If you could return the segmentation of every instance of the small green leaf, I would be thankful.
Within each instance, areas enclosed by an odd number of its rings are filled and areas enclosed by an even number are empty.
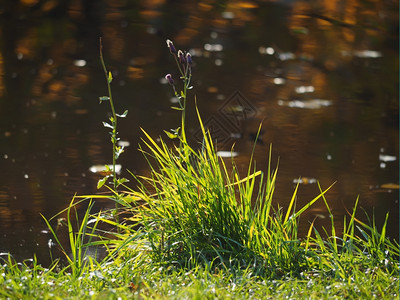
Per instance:
[[[117,180],[117,185],[118,187],[121,183],[122,184],[126,182],[129,182],[129,180],[125,178],[121,178]]]
[[[110,124],[106,122],[103,122],[103,125],[104,127],[113,129],[113,126]]]
[[[165,130],[164,131],[170,139],[174,139],[178,137],[176,133],[172,133]]]
[[[118,114],[115,115],[121,118],[125,118],[127,116],[128,112],[128,110],[125,110],[123,114],[122,115]]]
[[[171,107],[171,109],[178,110],[179,111],[183,111],[183,108],[177,107]]]
[[[111,72],[109,72],[108,75],[108,80],[107,78],[109,84],[110,83],[111,83],[113,79]]]
[[[194,88],[192,87],[194,86],[190,86],[186,88],[189,90]]]
[[[97,185],[97,189],[100,189],[105,183],[108,178],[108,176],[107,176],[103,178],[98,181]]]
[[[106,96],[101,96],[103,97],[99,97],[100,103],[104,101],[109,101],[110,99],[110,97]]]

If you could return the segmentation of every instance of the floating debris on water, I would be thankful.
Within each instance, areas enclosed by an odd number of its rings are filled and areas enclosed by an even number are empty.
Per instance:
[[[314,92],[315,90],[314,86],[300,86],[295,88],[295,92],[299,94],[310,93]]]
[[[286,83],[286,80],[283,78],[281,78],[277,77],[276,79],[275,77],[273,81],[275,85],[282,85]]]
[[[386,168],[386,163],[388,162],[392,162],[397,160],[397,157],[395,156],[389,155],[379,154],[380,168],[382,169]],[[381,150],[382,152],[382,149]]]
[[[233,12],[228,11],[223,11],[225,12],[222,12],[221,16],[223,17],[221,18],[228,19],[234,19],[235,15]]]
[[[265,54],[270,55],[276,54],[275,53],[275,52],[274,48],[270,47],[266,47],[260,46],[258,50],[259,50],[259,53],[265,55]]]
[[[278,54],[278,58],[282,61],[292,60],[296,58],[295,54],[290,52],[283,52]]]
[[[321,109],[319,108],[330,106],[333,102],[329,100],[317,99],[313,99],[311,100],[292,100],[290,101],[278,100],[278,105],[282,106],[286,106],[294,108],[311,109]]]
[[[304,178],[295,179],[294,178],[293,183],[298,184],[296,183],[303,184],[313,184],[317,182],[318,181],[314,178],[302,177]]]
[[[207,51],[212,52],[218,52],[223,50],[223,45],[219,44],[211,44],[207,43],[204,45],[204,49]]]
[[[236,157],[240,154],[238,152],[232,151],[217,151],[217,156],[225,158],[230,157]]]
[[[379,155],[379,160],[383,162],[387,162],[396,161],[397,159],[397,157],[395,156],[380,154]]]
[[[354,52],[348,51],[343,51],[340,53],[344,56],[353,56],[361,58],[379,58],[383,56],[381,52],[380,51],[370,50],[362,50],[358,51],[352,51]]]
[[[365,50],[361,51],[356,51],[354,52],[354,56],[362,58],[377,58],[382,57],[382,53],[379,51],[368,50]]]
[[[75,60],[73,63],[74,65],[78,67],[82,67],[86,66],[87,63],[86,60],[80,59],[79,60]]]

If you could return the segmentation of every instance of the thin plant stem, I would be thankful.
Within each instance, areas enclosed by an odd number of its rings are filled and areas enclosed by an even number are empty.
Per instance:
[[[103,69],[105,74],[107,86],[109,101],[112,113],[112,118],[110,118],[112,129],[111,138],[113,151],[112,149],[113,156],[112,154],[112,166],[113,188],[115,194],[118,200],[119,196],[117,190],[118,184],[118,180],[116,174],[116,162],[117,140],[117,116],[115,111],[114,104],[112,96],[111,85],[112,77],[111,72],[108,72],[104,61],[103,52],[102,40],[100,37],[100,58]],[[118,207],[118,202],[115,202],[115,208],[117,213]],[[116,213],[116,217],[118,223],[118,214]]]
[[[113,174],[113,181],[114,189],[115,191],[117,187],[116,168],[116,159],[115,154],[116,150],[117,136],[116,137],[117,131],[116,132],[117,124],[117,118],[113,102],[111,87],[110,82],[111,84],[111,73],[108,73],[105,64],[102,52],[102,41],[100,37],[100,58],[101,62],[105,75],[106,79],[109,98],[111,110],[112,110],[112,124],[113,128],[112,133],[112,138],[111,138],[113,146],[113,164],[112,162],[113,168],[112,172]]]

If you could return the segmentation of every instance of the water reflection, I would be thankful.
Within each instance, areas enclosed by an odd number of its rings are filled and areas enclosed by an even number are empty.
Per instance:
[[[278,105],[283,106],[287,106],[292,108],[313,109],[318,109],[332,105],[332,101],[328,100],[318,99],[311,99],[309,100],[303,100],[305,101],[297,100],[286,101],[282,100],[278,100]]]
[[[46,248],[49,236],[42,232],[44,225],[38,213],[50,216],[65,207],[75,193],[88,194],[96,192],[98,176],[89,172],[90,166],[110,164],[111,152],[108,135],[100,123],[107,118],[107,106],[98,105],[98,97],[107,93],[98,57],[98,37],[103,36],[106,61],[114,75],[114,92],[118,111],[129,110],[129,117],[121,122],[120,135],[130,146],[121,158],[122,172],[126,169],[143,173],[146,169],[145,162],[136,150],[140,137],[139,127],[144,127],[153,137],[161,134],[163,129],[176,128],[180,117],[170,109],[172,96],[169,88],[159,83],[165,74],[175,69],[165,48],[165,39],[172,38],[179,47],[189,49],[194,59],[194,92],[205,120],[212,117],[226,133],[226,142],[219,150],[224,155],[234,142],[238,164],[245,171],[259,124],[263,120],[263,133],[255,153],[258,168],[266,166],[269,143],[273,144],[273,162],[280,156],[276,201],[285,206],[293,191],[294,179],[302,178],[298,206],[318,194],[317,184],[310,184],[317,180],[325,187],[338,181],[327,197],[339,222],[359,194],[361,206],[369,211],[376,206],[375,214],[380,217],[390,210],[392,225],[397,223],[398,199],[398,3],[389,1],[384,6],[378,2],[366,3],[360,0],[315,2],[305,1],[228,1],[223,5],[207,1],[170,2],[166,1],[51,1],[22,0],[12,1],[0,11],[0,158],[2,169],[0,176],[0,252],[11,251],[22,256],[30,256],[33,250]],[[225,106],[237,90],[256,112],[233,122],[221,123],[220,114],[226,114],[223,108],[228,106],[232,117],[243,113],[238,105]],[[194,136],[198,129],[194,110],[188,112],[188,129]],[[305,217],[326,216],[322,206],[317,204]],[[42,259],[47,257],[47,251],[39,251]],[[390,226],[393,230],[392,235],[397,235],[397,226]],[[321,224],[330,221],[321,217]]]

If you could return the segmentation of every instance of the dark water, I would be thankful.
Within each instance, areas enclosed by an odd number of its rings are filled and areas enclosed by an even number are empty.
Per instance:
[[[195,60],[192,99],[196,96],[203,117],[219,141],[219,150],[229,150],[234,142],[238,165],[245,171],[258,125],[263,121],[263,132],[256,149],[257,167],[266,169],[269,144],[273,145],[273,164],[275,168],[279,157],[279,169],[275,201],[284,207],[289,201],[299,176],[304,177],[298,197],[299,207],[318,194],[317,179],[324,189],[336,181],[327,197],[340,228],[340,223],[359,195],[361,206],[381,223],[389,210],[389,235],[398,237],[398,152],[399,121],[398,92],[398,1],[241,1],[60,1],[19,0],[9,2],[0,9],[0,252],[10,252],[19,258],[28,258],[36,251],[39,261],[47,261],[49,235],[39,213],[50,217],[67,206],[74,194],[94,194],[100,175],[89,172],[90,166],[111,163],[111,150],[107,130],[100,124],[107,119],[108,106],[98,104],[98,97],[107,93],[99,58],[98,38],[102,35],[106,62],[114,75],[113,90],[118,112],[129,110],[129,116],[120,123],[120,137],[131,144],[119,160],[123,167],[137,173],[146,172],[146,164],[136,149],[141,137],[139,128],[143,126],[153,137],[161,134],[164,129],[177,128],[180,114],[171,110],[172,92],[162,79],[167,72],[176,76],[174,63],[167,50],[165,40],[170,37],[178,48],[190,50]],[[329,225],[323,202],[318,202],[304,216],[305,221],[317,217],[320,224]],[[189,106],[189,130],[194,141],[198,130],[192,102]],[[108,207],[112,203],[98,203],[100,207]]]

